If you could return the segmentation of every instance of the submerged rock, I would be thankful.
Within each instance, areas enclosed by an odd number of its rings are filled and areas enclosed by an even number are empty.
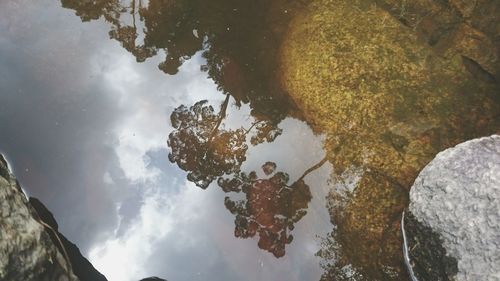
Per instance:
[[[416,277],[421,280],[500,280],[500,135],[492,136],[468,141],[440,153],[422,170],[411,189],[409,211],[405,218],[407,222],[405,227],[409,240],[409,254],[414,266]],[[436,234],[420,239],[422,231]]]
[[[452,49],[460,53],[465,59],[469,72],[481,79],[491,82],[500,82],[500,44],[498,44],[498,36],[500,32],[500,2],[496,0],[477,0],[473,1],[465,0],[415,0],[411,1],[391,0],[376,0],[377,3],[405,25],[415,30],[419,38],[424,41],[436,51],[442,53]]]
[[[41,224],[40,219],[26,198],[15,178],[10,174],[5,159],[0,154],[0,280],[47,281],[78,281],[79,279],[74,275],[70,264],[51,239],[48,233],[47,227]]]
[[[335,250],[340,259],[344,259],[344,263],[336,261],[335,269],[328,269],[330,277],[324,280],[355,280],[359,281],[366,280],[401,280],[401,276],[405,276],[405,270],[401,263],[402,258],[401,245],[399,238],[399,214],[407,204],[407,193],[405,189],[395,184],[383,176],[372,172],[366,172],[359,175],[356,180],[354,189],[341,192],[330,192],[328,199],[332,223],[337,226],[332,236],[340,244]],[[338,273],[349,263],[359,276],[355,279],[349,278],[341,279]]]
[[[500,127],[499,89],[495,85],[475,79],[464,66],[461,54],[451,49],[440,55],[418,39],[413,30],[405,26],[371,1],[320,0],[314,2],[292,21],[281,51],[281,77],[283,86],[316,130],[326,133],[328,137],[325,147],[331,152],[330,160],[339,173],[354,165],[373,168],[409,187],[419,171],[436,153],[472,137],[491,134]]]
[[[281,48],[281,83],[314,130],[326,134],[324,145],[334,169],[333,181],[342,185],[342,176],[352,171],[359,171],[360,176],[353,187],[332,190],[329,200],[331,218],[335,225],[334,234],[343,255],[337,258],[339,268],[353,267],[360,276],[357,280],[403,280],[401,267],[403,263],[400,246],[399,221],[407,199],[408,190],[421,169],[440,151],[471,138],[492,134],[500,130],[500,89],[487,78],[490,67],[499,63],[493,59],[484,64],[455,44],[443,49],[433,47],[418,36],[416,31],[400,21],[374,0],[315,0],[292,20]],[[496,48],[484,47],[494,53]]]

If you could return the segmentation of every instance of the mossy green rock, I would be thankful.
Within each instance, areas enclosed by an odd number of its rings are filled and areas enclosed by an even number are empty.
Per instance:
[[[441,56],[434,54],[430,48],[420,43],[410,29],[403,26],[386,12],[368,1],[321,0],[313,3],[291,23],[288,35],[283,44],[281,55],[281,74],[283,86],[304,113],[306,119],[318,130],[328,134],[327,148],[331,151],[331,159],[339,172],[353,165],[374,168],[408,186],[419,171],[437,152],[468,138],[493,132],[498,128],[499,102],[494,100],[499,93],[495,85],[474,80],[463,66],[461,56],[451,51]]]
[[[338,226],[337,233],[345,238],[341,243],[351,264],[367,269],[365,274],[386,268],[389,264],[396,266],[394,261],[370,261],[370,257],[382,254],[388,257],[400,257],[398,226],[397,219],[406,203],[406,193],[418,173],[438,152],[465,140],[499,131],[500,104],[499,100],[500,92],[495,84],[475,79],[464,66],[462,56],[452,48],[438,54],[423,42],[419,41],[413,30],[404,26],[387,12],[368,0],[319,0],[313,2],[290,23],[288,34],[283,43],[280,56],[282,84],[315,131],[326,134],[325,147],[337,177],[352,169],[367,171],[350,195],[348,202],[331,217]],[[368,280],[379,280],[374,276],[366,276]],[[382,250],[378,245],[391,245]],[[348,237],[361,237],[354,241]],[[394,280],[401,277],[396,274]]]

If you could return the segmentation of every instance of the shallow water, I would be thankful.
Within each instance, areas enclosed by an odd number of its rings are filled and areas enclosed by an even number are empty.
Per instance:
[[[41,1],[13,0],[0,3],[0,148],[13,165],[14,172],[30,196],[38,197],[54,213],[61,230],[109,280],[137,280],[149,276],[158,276],[170,280],[372,280],[388,278],[404,279],[398,229],[398,215],[407,202],[407,182],[397,177],[411,178],[416,171],[391,169],[378,171],[374,163],[371,171],[357,161],[362,149],[380,143],[387,144],[380,151],[401,155],[409,142],[414,145],[407,127],[395,126],[394,132],[374,142],[371,135],[353,133],[359,140],[347,139],[357,157],[332,150],[336,130],[327,128],[333,121],[321,115],[329,103],[317,103],[319,117],[295,94],[283,89],[282,41],[289,40],[288,25],[299,14],[302,18],[308,1],[159,1],[76,1]],[[416,159],[420,168],[432,155]],[[415,100],[411,97],[400,102],[402,108]],[[410,127],[433,127],[431,121]],[[388,250],[391,260],[378,259]],[[302,94],[309,95],[306,85]],[[447,143],[432,148],[442,149]]]

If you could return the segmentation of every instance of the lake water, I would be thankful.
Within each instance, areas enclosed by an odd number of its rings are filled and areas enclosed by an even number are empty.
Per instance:
[[[282,62],[284,54],[294,58],[293,39],[306,46],[308,41],[288,30],[289,22],[299,26],[308,1],[188,1],[152,0],[146,1],[11,0],[0,2],[0,149],[7,157],[26,192],[45,203],[59,221],[60,229],[109,280],[138,280],[152,275],[174,281],[209,280],[288,280],[401,280],[407,278],[402,265],[398,227],[399,214],[407,203],[408,181],[439,150],[464,138],[499,128],[496,123],[480,132],[469,132],[435,144],[431,131],[446,123],[424,118],[420,123],[397,117],[387,132],[381,130],[375,141],[352,125],[347,133],[325,128],[330,126],[330,117],[323,116],[320,105],[316,114],[302,98],[310,89],[284,83],[285,77],[295,77],[282,67],[295,64]],[[415,146],[414,138],[420,143],[432,143],[431,148],[417,149],[415,164],[404,166],[390,157],[409,159],[405,153]],[[353,146],[339,151],[355,151],[356,157],[333,149],[336,139],[331,136],[338,136]],[[392,163],[359,161],[358,156],[369,158],[379,152]],[[419,103],[410,93],[399,106]],[[301,83],[301,66],[295,66],[297,83]],[[309,72],[308,82],[324,74]],[[359,147],[379,147],[383,148],[367,152]],[[487,114],[499,113],[495,104]],[[358,120],[354,113],[344,123]],[[306,61],[310,53],[299,51]],[[448,116],[445,108],[436,112]]]

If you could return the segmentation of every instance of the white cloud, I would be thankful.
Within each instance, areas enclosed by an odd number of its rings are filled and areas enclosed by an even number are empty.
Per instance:
[[[329,229],[329,216],[324,207],[325,183],[331,167],[325,167],[307,178],[314,196],[307,216],[298,223],[293,233],[295,237],[294,242],[287,247],[288,256],[278,259],[257,247],[257,237],[250,239],[235,239],[234,234],[234,216],[225,209],[223,201],[225,194],[215,186],[205,190],[201,190],[189,182],[159,182],[144,184],[144,200],[137,217],[129,224],[125,232],[117,237],[117,232],[92,248],[89,255],[90,261],[111,281],[137,280],[148,276],[155,275],[172,280],[248,280],[277,279],[281,276],[287,276],[288,280],[295,281],[303,280],[303,276],[318,277],[318,261],[314,254],[318,249],[318,244],[314,238],[316,234],[326,234]],[[293,172],[291,177],[297,177],[307,168],[323,157],[315,154],[315,146],[322,144],[318,139],[304,150],[298,136],[312,134],[306,125],[297,120],[287,120],[282,125],[288,129],[276,142],[293,161],[277,163],[282,170]],[[248,160],[250,166],[260,167],[262,160],[281,159],[271,144],[263,144],[261,149],[251,151]],[[270,159],[261,159],[265,154]],[[318,225],[318,221],[325,222]]]
[[[152,181],[161,173],[158,169],[148,168],[149,160],[146,154],[149,151],[167,148],[167,140],[168,134],[171,130],[169,116],[173,109],[182,104],[191,105],[200,99],[222,100],[223,96],[218,92],[215,83],[206,77],[206,73],[200,71],[199,66],[203,59],[199,53],[181,67],[180,72],[175,76],[169,76],[155,69],[151,72],[151,67],[161,61],[161,56],[153,58],[147,63],[138,65],[132,56],[124,51],[121,53],[104,56],[97,56],[93,63],[94,72],[100,72],[114,94],[115,98],[118,102],[118,106],[122,112],[122,116],[113,131],[117,140],[114,146],[118,156],[120,165],[126,177],[134,183]]]
[[[127,178],[132,182],[141,182],[154,181],[157,176],[162,172],[156,168],[148,168],[150,162],[149,157],[145,154],[149,151],[155,150],[166,146],[166,144],[159,140],[165,139],[161,133],[160,136],[147,136],[147,132],[139,132],[140,129],[131,131],[131,127],[120,130],[121,136],[115,150],[118,156],[120,166]]]
[[[103,175],[103,182],[108,185],[112,185],[115,184],[115,183],[112,178],[109,172],[105,172]]]
[[[153,58],[149,63],[137,65],[132,57],[126,53],[117,53],[106,56],[97,56],[93,66],[94,71],[103,77],[118,103],[122,116],[111,131],[115,138],[114,149],[118,158],[119,165],[130,185],[143,187],[144,199],[138,215],[129,225],[125,233],[118,236],[118,231],[111,233],[107,240],[94,246],[89,253],[90,261],[110,280],[137,280],[146,276],[147,263],[157,246],[170,240],[166,237],[172,232],[186,229],[186,225],[199,223],[197,208],[201,208],[204,192],[195,187],[190,183],[185,183],[177,195],[167,189],[171,183],[158,182],[163,171],[151,166],[148,152],[167,148],[166,140],[171,130],[169,116],[173,109],[181,104],[191,105],[198,100],[209,98],[214,100],[223,99],[212,80],[206,78],[206,73],[200,72],[199,67],[201,58],[199,54],[183,65],[178,75],[170,76],[151,68],[152,64],[157,64],[160,58]],[[184,245],[197,244],[187,235],[183,235]],[[113,182],[112,178],[106,173],[105,182]],[[115,202],[116,206],[121,206],[121,202]]]
[[[168,196],[160,191],[149,191],[141,208],[139,215],[131,225],[125,234],[120,237],[112,237],[104,243],[95,246],[89,253],[89,258],[93,265],[111,281],[139,280],[149,274],[144,271],[148,268],[147,263],[158,244],[165,242],[167,235],[173,231],[177,231],[183,225],[194,223],[200,219],[201,212],[195,212],[196,209],[202,208],[204,200],[204,196],[203,191],[193,186],[187,182],[178,194]],[[190,241],[182,241],[186,244]]]

